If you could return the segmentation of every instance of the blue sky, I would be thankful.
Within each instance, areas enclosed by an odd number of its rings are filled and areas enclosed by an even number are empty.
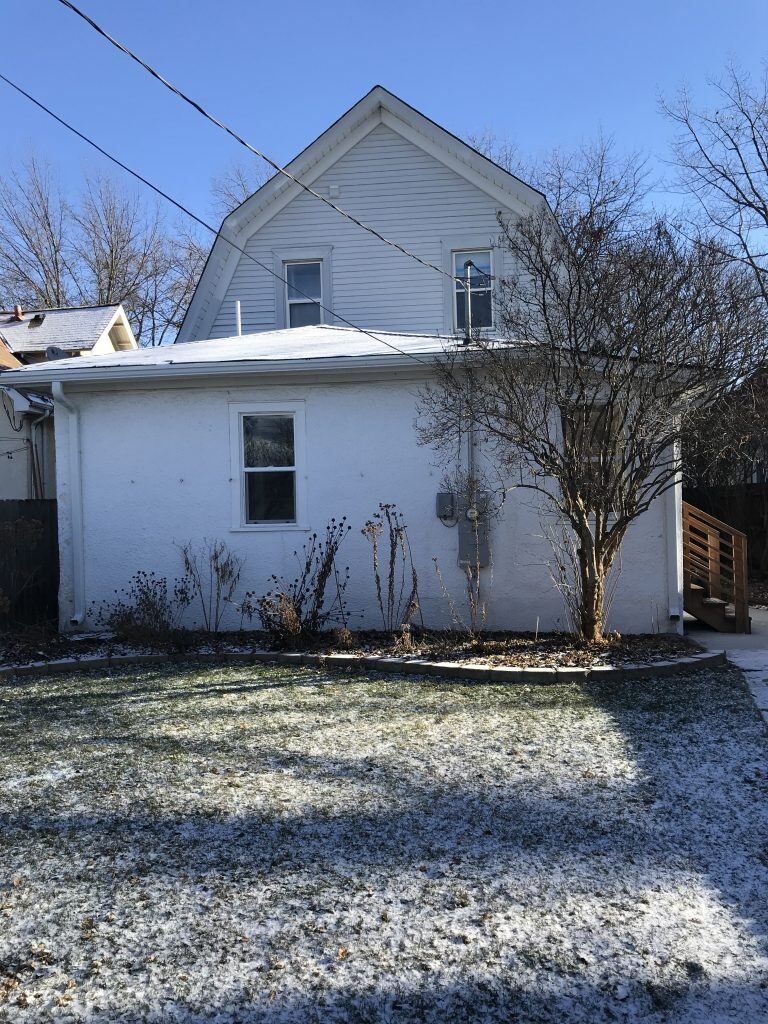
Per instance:
[[[658,95],[672,95],[684,81],[698,98],[707,99],[706,77],[718,74],[729,57],[751,72],[759,72],[768,53],[768,4],[763,0],[658,0],[471,4],[446,0],[395,2],[256,3],[251,0],[80,0],[84,9],[217,115],[279,160],[286,162],[375,84],[379,82],[458,135],[489,128],[516,141],[523,151],[536,154],[556,145],[569,147],[601,131],[614,135],[620,147],[643,150],[658,164],[666,156],[671,128],[658,113]],[[54,0],[3,0],[3,72],[194,210],[209,215],[209,178],[246,154],[233,142],[172,96]],[[31,149],[59,167],[65,185],[75,185],[84,170],[99,167],[97,157],[0,82],[0,158],[4,167]]]

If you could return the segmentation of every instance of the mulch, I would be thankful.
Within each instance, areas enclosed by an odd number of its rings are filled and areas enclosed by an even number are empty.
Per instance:
[[[409,636],[378,631],[362,631],[345,634],[329,631],[301,649],[314,652],[409,657],[438,661],[467,662],[496,666],[541,667],[642,664],[682,657],[700,649],[696,643],[676,635],[651,634],[635,635],[611,634],[603,643],[587,643],[565,633],[485,632],[472,636],[462,631],[413,630]],[[124,641],[109,634],[95,634],[21,633],[0,635],[0,664],[17,665],[70,658],[81,659],[137,652],[198,653],[273,649],[275,645],[264,632],[252,631],[220,634],[187,633],[182,635],[182,644],[164,645],[148,642]]]

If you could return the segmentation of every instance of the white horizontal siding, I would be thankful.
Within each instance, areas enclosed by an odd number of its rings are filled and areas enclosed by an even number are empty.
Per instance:
[[[381,123],[312,185],[324,195],[332,184],[340,187],[339,206],[429,262],[443,267],[443,244],[473,244],[479,239],[493,240],[498,236],[497,205],[489,196],[449,168]],[[333,307],[341,316],[360,326],[396,331],[435,332],[444,330],[444,278],[382,243],[307,194],[299,195],[248,240],[244,248],[251,256],[272,268],[274,251],[304,246],[309,250],[332,245]],[[277,325],[275,279],[245,256],[241,256],[217,313],[210,336],[221,337],[235,334],[235,301],[241,301],[243,331],[271,330]]]

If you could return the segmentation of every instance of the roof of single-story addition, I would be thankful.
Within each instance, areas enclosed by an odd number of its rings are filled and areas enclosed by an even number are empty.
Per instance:
[[[367,331],[324,325],[256,333],[226,338],[64,359],[2,372],[2,383],[21,388],[48,384],[53,381],[123,380],[181,376],[207,376],[244,370],[264,372],[381,365],[391,366],[416,365],[440,354],[451,342],[434,335],[408,335],[379,331]]]

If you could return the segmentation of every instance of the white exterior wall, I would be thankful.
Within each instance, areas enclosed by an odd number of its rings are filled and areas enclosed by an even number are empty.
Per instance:
[[[351,568],[349,599],[353,626],[379,626],[368,548],[359,530],[381,502],[396,502],[405,514],[419,577],[424,620],[430,627],[452,624],[431,561],[437,555],[448,586],[462,609],[463,577],[457,565],[457,530],[444,527],[435,516],[435,493],[441,489],[442,471],[433,465],[430,450],[417,447],[413,429],[417,381],[191,387],[95,393],[66,392],[81,412],[83,523],[86,607],[111,598],[139,568],[177,577],[182,567],[176,546],[190,539],[221,538],[247,559],[242,589],[265,592],[271,573],[294,576],[294,553],[309,534],[280,527],[264,532],[232,531],[233,470],[230,464],[230,404],[304,401],[306,416],[306,493],[310,529],[323,533],[328,518],[346,515],[353,528],[341,551],[340,563]],[[501,520],[492,523],[493,571],[483,571],[490,611],[489,626],[533,630],[567,627],[561,602],[544,565],[549,555],[536,517],[530,492],[513,492]],[[631,531],[622,553],[622,574],[609,625],[623,631],[668,631],[677,626],[669,620],[670,590],[677,585],[667,568],[668,552],[665,528],[670,503],[661,499]],[[69,520],[71,484],[66,416],[56,416],[59,475],[62,627],[67,629],[72,611],[72,551]]]
[[[490,195],[381,122],[311,185],[326,197],[331,186],[339,186],[338,205],[432,264],[451,271],[451,249],[490,246],[499,236],[497,213],[501,207]],[[453,326],[451,282],[373,237],[312,196],[301,193],[249,238],[244,247],[247,253],[282,274],[282,258],[314,258],[330,248],[331,281],[322,302],[359,327],[418,333],[452,332]],[[285,286],[242,254],[205,337],[227,337],[235,334],[235,301],[241,300],[243,333],[287,326],[281,319]],[[498,276],[503,268],[497,264],[494,269]]]
[[[22,431],[12,432],[9,427],[4,431],[0,431],[0,500],[13,499],[22,500],[38,497],[35,491],[32,464],[32,431],[30,418],[24,416]],[[48,419],[35,427],[34,438],[42,481],[43,494],[39,496],[47,499],[55,497],[55,455],[52,420]],[[11,457],[6,457],[9,452],[13,453]],[[2,421],[8,422],[2,415]]]

